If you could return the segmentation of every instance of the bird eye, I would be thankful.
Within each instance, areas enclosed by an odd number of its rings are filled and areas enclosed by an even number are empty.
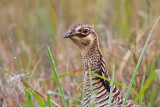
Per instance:
[[[87,34],[89,31],[89,29],[83,29],[82,33]]]

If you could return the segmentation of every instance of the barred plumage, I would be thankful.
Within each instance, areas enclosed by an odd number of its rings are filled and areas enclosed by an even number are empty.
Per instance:
[[[107,68],[106,66],[100,50],[99,47],[98,39],[97,35],[91,26],[86,24],[76,24],[72,26],[71,26],[69,30],[64,37],[65,38],[70,38],[75,44],[79,46],[82,54],[83,64],[83,69],[84,73],[87,73],[86,78],[85,96],[84,101],[84,107],[88,107],[88,106],[91,102],[92,99],[91,98],[90,83],[89,76],[89,68],[92,70],[90,71],[98,74],[106,78],[110,78],[109,77],[107,73]],[[92,87],[93,93],[97,93],[95,99],[94,103],[95,107],[104,107],[108,106],[109,102],[110,84],[110,82],[97,77],[92,75]],[[124,98],[118,88],[114,85],[112,91],[112,97],[111,106],[114,107],[121,107],[123,103]],[[132,103],[132,101],[128,100],[125,106],[128,107],[138,107],[137,105]]]

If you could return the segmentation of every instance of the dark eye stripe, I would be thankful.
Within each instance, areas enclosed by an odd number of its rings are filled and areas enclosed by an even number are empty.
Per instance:
[[[82,38],[87,36],[88,35],[90,34],[88,33],[89,34],[84,34],[80,33],[75,35],[79,36],[78,37]]]

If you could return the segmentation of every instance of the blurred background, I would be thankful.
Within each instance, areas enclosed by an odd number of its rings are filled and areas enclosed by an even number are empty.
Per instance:
[[[156,19],[160,14],[160,0],[84,0],[13,0],[0,0],[0,106],[23,106],[27,105],[26,102],[23,88],[21,83],[17,78],[21,76],[24,77],[26,82],[33,88],[45,95],[49,89],[55,92],[59,92],[56,82],[52,77],[54,77],[47,53],[47,45],[50,47],[58,75],[74,71],[82,68],[82,63],[80,51],[69,39],[63,39],[63,36],[72,24],[79,23],[85,23],[93,25],[99,37],[100,45],[105,61],[108,67],[108,72],[111,77],[112,73],[112,66],[114,63],[116,67],[115,76],[115,81],[127,85],[129,85],[132,75],[149,33]],[[140,90],[144,72],[145,76],[144,84],[151,73],[160,69],[160,25],[158,21],[155,27],[148,45],[141,65],[137,74],[136,79],[133,85],[133,88],[138,94]],[[81,92],[78,87],[82,82],[82,72],[78,72],[62,78],[60,80],[64,93],[69,96],[79,99],[81,99]],[[147,106],[154,107],[160,106],[160,79],[157,74],[151,82],[144,94],[143,100],[143,104]],[[20,76],[18,69],[12,48],[12,42],[23,73]],[[60,105],[63,106],[61,98],[56,95],[51,95],[52,99]],[[67,100],[68,105],[79,106],[79,102]],[[122,94],[125,95],[127,88],[118,86],[121,90]],[[133,100],[137,96],[131,92],[129,98]],[[35,106],[38,106],[37,102],[32,98]]]

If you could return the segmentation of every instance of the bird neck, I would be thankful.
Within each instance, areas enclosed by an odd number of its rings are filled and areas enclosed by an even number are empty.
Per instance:
[[[102,55],[100,49],[99,48],[99,44],[97,39],[95,39],[94,43],[92,45],[87,51],[88,52],[82,52],[83,66],[83,71],[89,71],[89,67],[93,73],[94,72],[99,71],[99,70],[101,66],[102,62],[103,58],[102,60]]]

